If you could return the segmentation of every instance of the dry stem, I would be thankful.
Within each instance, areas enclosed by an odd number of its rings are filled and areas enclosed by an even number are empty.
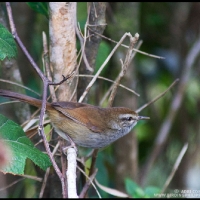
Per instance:
[[[141,177],[141,183],[143,186],[148,174],[148,173],[155,161],[161,151],[162,148],[167,139],[175,117],[179,110],[184,96],[186,86],[188,82],[190,71],[196,59],[200,52],[200,39],[196,41],[196,42],[191,49],[186,57],[183,71],[178,87],[177,92],[174,97],[167,115],[161,126],[154,144],[150,156],[148,156],[148,158],[147,162],[144,167],[144,170],[142,170]]]

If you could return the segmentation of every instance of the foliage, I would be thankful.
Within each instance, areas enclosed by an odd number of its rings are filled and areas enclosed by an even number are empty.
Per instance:
[[[125,187],[127,192],[131,197],[136,198],[150,198],[155,197],[154,194],[158,194],[160,191],[160,189],[156,187],[150,186],[149,186],[144,189],[143,189],[137,185],[134,181],[128,178],[126,178],[125,181]]]
[[[51,166],[51,163],[48,156],[37,149],[34,145],[30,140],[31,139],[27,138],[22,128],[18,125],[4,116],[0,114],[0,136],[5,143],[11,148],[11,157],[9,163],[1,170],[5,173],[20,174],[24,174],[25,162],[27,158],[31,159],[32,161],[42,169],[45,170],[50,166]]]
[[[17,56],[17,49],[16,44],[12,35],[1,23],[0,26],[0,60],[4,60],[7,56],[8,59],[10,59]]]

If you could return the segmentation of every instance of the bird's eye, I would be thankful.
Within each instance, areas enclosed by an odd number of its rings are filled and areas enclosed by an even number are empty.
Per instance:
[[[133,117],[126,117],[122,119],[125,121],[132,121],[133,119]]]
[[[134,119],[132,117],[128,117],[127,119],[128,121],[132,121]]]
[[[128,122],[133,123],[131,122],[137,121],[137,116],[136,116],[129,114],[120,114],[119,116],[119,120],[124,122]]]

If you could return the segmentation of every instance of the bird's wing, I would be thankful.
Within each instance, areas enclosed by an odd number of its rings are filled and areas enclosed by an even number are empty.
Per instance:
[[[104,118],[104,116],[101,116],[100,113],[101,112],[98,107],[87,104],[83,104],[74,102],[55,102],[57,103],[52,103],[52,105],[56,110],[60,112],[67,117],[76,122],[85,126],[92,131],[97,133],[104,132],[105,123]],[[96,120],[97,117],[100,120]]]

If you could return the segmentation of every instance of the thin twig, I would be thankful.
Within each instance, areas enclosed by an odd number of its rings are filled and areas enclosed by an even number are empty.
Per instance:
[[[9,20],[10,28],[11,28],[11,32],[13,36],[22,50],[23,52],[26,56],[31,64],[42,80],[45,80],[46,78],[43,74],[40,69],[35,62],[28,52],[26,48],[23,44],[17,33],[13,18],[12,13],[11,7],[9,2],[6,2],[6,6]]]
[[[0,103],[0,105],[4,105],[12,103],[19,103],[21,102],[17,100],[13,100],[11,101]]]
[[[96,172],[97,172],[95,166],[96,161],[99,150],[100,149],[94,149],[92,153],[92,158],[91,165],[89,171],[89,177],[91,177],[95,174],[96,175],[95,171]],[[91,183],[87,181],[84,186],[79,196],[81,198],[85,197],[89,188],[90,184]]]
[[[22,124],[21,125],[22,127],[26,125],[25,124],[29,123],[30,120],[32,120],[39,110],[38,108],[31,116],[31,118],[26,121]],[[13,100],[11,101],[0,103],[0,106],[3,105],[14,103],[19,103],[21,102],[17,100]]]
[[[90,169],[89,176],[90,176],[94,173],[95,169],[95,165],[98,153],[99,149],[94,149],[93,153],[92,158]]]
[[[145,180],[149,171],[154,163],[162,148],[164,143],[166,142],[168,136],[173,123],[173,121],[176,115],[180,108],[184,95],[187,83],[188,83],[189,75],[190,75],[190,71],[196,59],[200,52],[200,37],[191,48],[185,60],[185,62],[182,75],[180,79],[180,83],[179,83],[177,91],[171,104],[169,109],[168,114],[162,124],[158,133],[157,137],[153,146],[153,149],[150,156],[148,156],[147,162],[144,167],[144,170],[142,170],[141,183],[141,185],[144,185]]]
[[[0,192],[1,191],[5,190],[11,187],[21,181],[25,179],[26,178],[21,178],[17,180],[6,186],[7,187],[0,188]]]
[[[149,102],[145,104],[141,107],[136,110],[136,113],[138,113],[145,108],[151,104],[155,102],[160,98],[166,94],[179,80],[180,79],[176,79],[164,92],[160,94],[152,100]]]
[[[126,198],[132,198],[127,194],[125,193],[115,189],[108,187],[105,186],[100,184],[97,180],[96,178],[95,180],[94,180],[97,186],[102,190],[107,193],[117,197]]]
[[[126,37],[127,36],[131,33],[125,33],[117,44],[113,49],[106,59],[97,72],[94,77],[90,82],[85,90],[83,94],[80,98],[78,102],[82,102],[86,95],[89,91],[92,86],[96,80],[97,78],[100,74],[103,69],[112,56],[116,50],[120,45]]]
[[[99,197],[100,199],[101,197],[101,196],[93,182],[93,180],[94,180],[97,173],[98,169],[95,169],[95,170],[91,176],[87,176],[87,175],[81,168],[77,166],[78,169],[86,176],[88,180],[84,186],[79,196],[79,198],[84,198],[91,184],[92,184],[92,185],[96,191]]]
[[[31,116],[29,120],[27,120],[23,123],[21,125],[23,128],[28,122],[29,124],[29,121],[33,119],[34,117],[35,119],[35,116],[39,113],[40,109],[38,108]],[[12,102],[13,102],[13,101],[12,100]],[[39,119],[38,118],[38,120],[39,120]]]
[[[134,37],[131,34],[129,35],[130,39],[130,44],[127,52],[126,55],[124,63],[122,63],[122,69],[117,79],[116,84],[114,84],[112,91],[110,95],[109,102],[109,107],[111,107],[113,103],[115,95],[116,95],[117,89],[118,86],[121,80],[124,76],[125,75],[128,68],[132,59],[130,58],[133,58],[132,53],[133,48],[136,43],[137,42],[139,38],[139,34],[137,32]]]
[[[49,58],[49,54],[47,41],[47,37],[45,32],[44,31],[42,35],[43,37],[43,64],[45,68],[47,79],[48,77],[48,80],[52,81],[51,71],[50,69]],[[51,96],[53,102],[56,102],[57,100],[54,89],[54,86],[52,85],[50,85],[49,88]]]
[[[186,152],[188,148],[188,143],[186,143],[183,147],[178,157],[177,158],[177,159],[168,178],[167,179],[160,193],[164,193],[166,189],[170,183],[172,179],[174,176],[174,175],[178,168],[182,159]]]
[[[23,174],[19,175],[17,176],[19,176],[33,180],[40,182],[42,182],[43,179],[39,177],[34,176],[30,175]]]
[[[49,175],[50,171],[50,167],[47,168],[47,169],[44,177],[42,186],[40,191],[39,198],[42,198],[43,197],[45,186],[46,188],[47,179]],[[60,146],[60,142],[58,142],[52,153],[53,157],[57,151],[59,146]]]
[[[17,33],[13,18],[12,13],[11,7],[9,2],[6,2],[6,7],[8,15],[9,21],[9,22],[13,36],[24,53],[33,67],[36,71],[42,80],[44,84],[43,85],[43,92],[42,105],[40,115],[40,121],[38,129],[38,130],[41,136],[42,135],[45,148],[48,154],[56,172],[60,179],[61,180],[62,188],[63,192],[65,190],[64,185],[63,183],[64,179],[54,159],[50,150],[49,145],[46,138],[45,133],[44,135],[43,121],[46,108],[47,91],[50,81],[46,78],[32,58],[23,44]]]
[[[103,105],[103,103],[106,99],[110,93],[114,86],[115,83],[116,85],[118,78],[119,80],[119,76],[115,79],[114,84],[112,84],[110,88],[109,88],[104,96],[100,102],[100,105]],[[136,48],[139,49],[142,43],[140,40]],[[132,60],[136,53],[135,51],[134,51],[131,57],[131,61]],[[141,96],[139,94],[132,90],[134,94],[136,94],[137,96]],[[126,86],[126,90],[127,88],[130,92],[130,88],[129,90]],[[118,85],[121,86],[121,85],[122,84]]]
[[[85,33],[84,37],[85,39],[83,40],[81,33],[80,35],[81,31],[79,27],[78,28],[78,23],[75,28],[76,28],[76,33],[79,39],[81,46],[81,53],[82,51],[80,58],[80,60],[78,65],[79,67],[81,62],[82,56],[84,61],[84,62],[87,69],[92,72],[94,71],[92,67],[90,67],[89,63],[86,56],[85,52],[86,36],[86,32]],[[89,18],[88,16],[85,26],[86,28],[87,27],[88,23],[88,18]],[[86,31],[86,29],[85,27],[85,32]]]
[[[40,98],[41,96],[41,95],[35,91],[27,87],[12,81],[7,80],[3,79],[0,79],[1,82],[3,82],[15,85],[30,91],[39,96]]]
[[[44,64],[46,71],[46,72],[48,79],[52,81],[52,77],[50,67],[49,58],[49,54],[47,40],[46,34],[43,31],[43,42],[44,54],[43,52],[44,58]],[[65,155],[62,152],[61,156],[62,175],[64,179],[66,178],[65,172],[67,168],[66,163]],[[49,86],[50,91],[50,95],[52,99],[53,102],[57,102],[56,94],[55,93],[54,86],[52,85]],[[61,145],[60,144],[66,143],[66,141],[60,137],[59,136],[59,141],[60,148],[64,147]],[[63,191],[63,196],[67,197],[67,189],[66,189],[64,190]],[[65,181],[63,183],[63,187],[66,188],[67,188],[67,182]],[[62,151],[62,149],[60,150]],[[41,194],[42,196],[42,193]]]
[[[145,55],[155,58],[162,59],[166,59],[164,57],[158,56],[151,54],[147,53],[137,49],[138,48],[133,48],[133,51],[135,51],[144,55]],[[107,37],[92,30],[88,27],[89,30],[103,38],[114,43],[118,43],[118,42],[111,39]],[[124,47],[126,48],[129,48],[129,46],[122,44],[120,45]]]
[[[120,84],[117,86],[124,88],[124,89],[129,91],[137,96],[141,96],[133,90],[121,84]],[[116,84],[118,84],[116,82],[110,79],[100,76],[98,76],[98,79],[102,79],[109,82]],[[94,77],[94,75],[80,74],[75,76],[84,77]]]

